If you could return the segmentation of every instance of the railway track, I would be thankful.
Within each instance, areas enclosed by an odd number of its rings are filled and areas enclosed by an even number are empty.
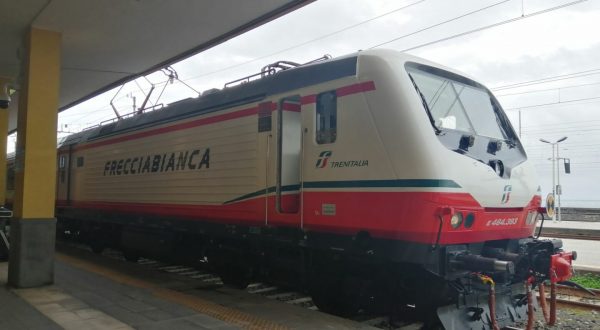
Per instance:
[[[249,285],[245,292],[259,295],[285,303],[290,304],[317,311],[318,309],[309,296],[303,293],[272,285],[268,283],[261,283],[257,282]],[[591,289],[596,295],[589,294],[582,290],[569,287],[567,286],[557,285],[557,298],[558,308],[564,308],[600,311],[600,290]],[[153,260],[147,259],[141,259],[138,263],[144,265],[149,265],[156,264],[158,269],[164,271],[203,280],[203,282],[211,283],[218,286],[222,286],[223,284],[218,276],[207,272],[203,270],[194,270],[190,267],[180,266],[159,266],[163,264]],[[416,323],[397,321],[393,321],[387,316],[360,315],[350,319],[366,325],[383,329],[398,330],[421,329],[422,324]],[[113,251],[116,255],[112,257],[122,258],[119,251]],[[549,293],[546,298],[550,300]]]
[[[311,310],[318,311],[317,307],[314,303],[309,295],[283,287],[261,282],[256,282],[248,285],[248,287],[244,290],[248,293],[261,296],[284,303],[297,306]],[[170,265],[150,259],[141,258],[138,262],[138,264],[153,268],[170,273],[197,279],[209,286],[221,287],[223,284],[219,276],[201,269],[186,266],[174,265]],[[360,315],[350,319],[366,325],[383,329],[396,330],[401,330],[420,329],[423,324],[410,322],[391,321],[390,317],[370,315]],[[119,251],[112,251],[105,255],[115,258],[124,259]]]
[[[191,278],[200,282],[200,287],[204,289],[218,288],[224,285],[219,276],[202,268],[173,264],[146,258],[140,258],[137,263],[138,265],[163,272]],[[250,283],[245,291],[250,294],[257,295],[284,303],[316,311],[319,311],[309,295],[288,288],[261,282]],[[559,308],[567,308],[600,311],[600,290],[591,290],[596,296],[591,295],[582,290],[560,285],[557,288],[557,302]],[[349,318],[364,325],[391,330],[399,330],[420,329],[423,324],[393,320],[389,316],[371,315],[359,315]],[[106,249],[102,255],[109,258],[125,261],[123,254],[118,250]],[[88,249],[86,245],[66,243],[70,246],[82,249]]]
[[[579,289],[575,289],[567,286],[557,285],[557,302],[559,306],[589,310],[600,311],[600,290],[590,289],[590,291],[595,293],[595,296],[591,294]],[[547,299],[549,299],[549,295],[547,295]]]
[[[201,268],[184,265],[173,264],[146,258],[140,258],[137,262],[138,265],[151,269],[193,279],[200,282],[199,287],[203,289],[221,288],[224,284],[219,276],[206,270]],[[268,283],[256,282],[250,284],[245,290],[248,294],[259,295],[269,299],[311,310],[318,311],[317,307],[310,296],[304,293],[287,288],[274,285]],[[350,319],[367,326],[390,330],[416,330],[422,327],[422,323],[408,322],[393,320],[388,316],[370,315],[359,315],[348,319]],[[122,253],[117,250],[107,249],[101,254],[105,257],[122,261],[127,261]],[[70,247],[87,250],[89,249],[86,245],[69,242],[60,242]]]
[[[562,285],[557,285],[557,312],[564,311],[565,309],[587,311],[596,311],[600,310],[600,290],[589,289],[596,294],[596,296],[589,294],[582,290]],[[559,318],[556,325],[557,329],[597,329],[586,326],[574,326],[569,321],[568,316],[563,317],[567,319],[562,321],[566,323],[561,324],[561,320]],[[515,326],[505,327],[504,330],[525,330],[525,322],[519,326]],[[543,318],[541,314],[541,310],[537,309],[536,318],[537,322],[543,322]],[[547,327],[542,326],[541,324],[535,327],[535,329],[547,329]],[[549,292],[547,292],[546,298],[549,304],[550,297]],[[539,299],[539,293],[536,298]],[[582,315],[577,312],[577,315]],[[566,325],[568,327],[562,327]]]

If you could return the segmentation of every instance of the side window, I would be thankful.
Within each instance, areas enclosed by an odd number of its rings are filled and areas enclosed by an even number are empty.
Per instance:
[[[84,158],[82,157],[78,157],[77,160],[77,167],[83,167],[84,165]]]
[[[259,104],[258,109],[258,132],[272,131],[271,130],[271,122],[272,118],[271,115],[272,111],[271,106],[272,102],[264,102]]]
[[[65,181],[65,176],[66,158],[64,155],[60,155],[59,160],[60,181],[62,183],[66,182]]]
[[[326,144],[335,142],[337,134],[337,97],[335,91],[323,92],[317,96],[316,109],[316,142],[319,144]]]

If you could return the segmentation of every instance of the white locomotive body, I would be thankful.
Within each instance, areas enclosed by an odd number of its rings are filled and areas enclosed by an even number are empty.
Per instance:
[[[175,103],[162,110],[146,113],[71,135],[59,144],[57,215],[61,228],[81,233],[97,250],[109,245],[123,249],[129,256],[208,258],[226,282],[242,285],[253,278],[290,281],[311,291],[319,308],[341,314],[364,308],[368,304],[388,306],[397,301],[423,306],[424,314],[457,302],[458,296],[477,289],[469,284],[472,272],[485,272],[506,285],[497,295],[505,297],[498,312],[505,325],[523,317],[522,307],[511,300],[533,266],[531,254],[548,259],[560,251],[559,243],[531,239],[540,202],[539,189],[531,163],[499,103],[485,87],[464,75],[412,56],[391,51],[375,50],[277,71],[277,63],[263,71],[260,78]],[[464,305],[442,312],[439,317],[448,327],[447,315],[461,315],[456,326],[485,327],[489,310],[482,309],[476,317],[464,317],[481,296],[471,294]],[[348,285],[363,288],[356,296],[348,297]]]

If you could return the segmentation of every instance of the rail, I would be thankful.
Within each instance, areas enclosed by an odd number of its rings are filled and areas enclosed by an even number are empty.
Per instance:
[[[204,290],[216,289],[222,287],[223,283],[220,277],[206,269],[202,263],[195,265],[191,265],[175,264],[157,260],[145,258],[139,258],[136,263],[138,266],[146,268],[149,271],[157,271],[169,273],[172,276],[182,276],[195,281],[194,288]],[[295,290],[292,288],[279,286],[269,283],[255,282],[250,284],[244,291],[250,294],[261,296],[268,299],[314,311],[318,311],[310,296],[306,293]],[[347,319],[357,322],[363,325],[367,328],[371,327],[389,330],[421,329],[423,324],[414,321],[409,318],[405,320],[392,318],[388,316],[365,314],[347,317]],[[57,251],[66,255],[75,256],[71,251],[76,250],[89,250],[86,245],[69,240],[59,239],[57,242]],[[121,251],[110,249],[105,249],[101,256],[114,260],[125,261],[126,257]]]
[[[596,294],[595,296],[583,290],[573,288],[566,286],[561,285],[557,285],[557,303],[565,307],[572,307],[590,310],[600,311],[600,290],[594,289],[586,289]],[[549,295],[546,299],[550,299]]]

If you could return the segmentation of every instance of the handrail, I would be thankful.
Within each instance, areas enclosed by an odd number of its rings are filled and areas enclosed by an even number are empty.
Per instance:
[[[225,83],[223,88],[227,88],[248,83],[251,81],[273,75],[281,71],[287,70],[317,62],[323,61],[333,58],[328,53],[318,58],[301,64],[296,62],[282,60],[267,65],[262,68],[260,72],[253,74]],[[150,83],[151,88],[148,94],[146,94],[141,107],[130,113],[122,115],[118,112],[113,102],[125,84],[121,86],[111,101],[110,104],[117,117],[105,120],[97,124],[83,129],[82,131],[86,131],[98,127],[137,115],[147,111],[152,111],[164,108],[164,104],[160,103],[147,108],[146,107],[152,93],[154,92],[156,85],[146,79]],[[181,82],[200,96],[203,95],[178,78],[177,72],[172,67],[168,66],[160,70],[168,77],[156,100],[159,101],[167,85],[175,80]]]
[[[262,68],[260,72],[249,75],[226,83],[224,84],[224,88],[228,88],[248,83],[253,80],[263,78],[277,73],[278,72],[287,70],[321,61],[327,60],[332,58],[332,55],[326,54],[318,58],[301,64],[296,62],[288,61],[278,61],[267,65]]]

